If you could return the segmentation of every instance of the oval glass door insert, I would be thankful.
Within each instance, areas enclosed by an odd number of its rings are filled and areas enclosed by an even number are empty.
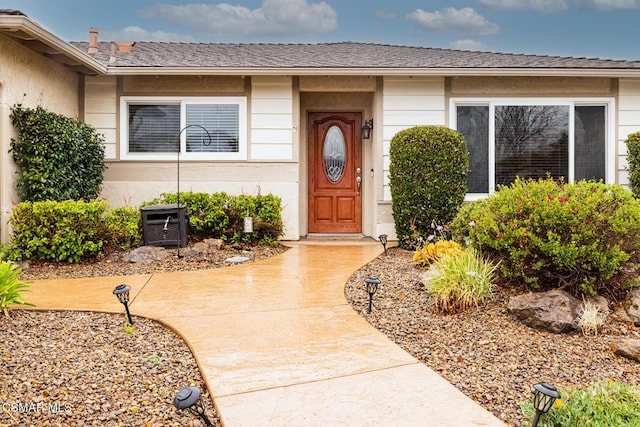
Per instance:
[[[325,172],[327,177],[332,183],[336,183],[341,179],[344,174],[346,159],[346,146],[344,136],[340,128],[334,125],[328,131],[325,138],[323,150],[324,164]]]

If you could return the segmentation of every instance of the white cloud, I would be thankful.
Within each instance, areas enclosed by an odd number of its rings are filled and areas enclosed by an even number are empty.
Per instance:
[[[609,9],[640,9],[640,0],[576,0],[577,4],[604,10]]]
[[[427,31],[450,32],[457,32],[463,34],[486,36],[499,33],[499,27],[495,24],[490,22],[483,16],[478,14],[474,9],[470,8],[457,9],[450,7],[440,11],[432,12],[427,12],[421,9],[418,9],[408,14],[406,18],[416,21]]]
[[[551,13],[566,11],[569,7],[569,0],[477,0],[482,4],[488,7],[496,9],[530,9],[538,12]]]
[[[484,44],[470,39],[463,39],[461,40],[454,41],[450,43],[450,47],[454,49],[462,50],[477,51],[486,51],[488,47]]]
[[[169,42],[191,42],[195,41],[192,37],[178,34],[160,31],[150,32],[138,26],[130,26],[120,30],[114,31],[103,31],[100,35],[100,39],[106,41],[146,41]]]
[[[138,12],[140,16],[144,18],[161,17],[173,23],[185,26],[200,33],[210,35],[256,36],[273,35],[288,35],[330,32],[337,28],[337,15],[331,6],[323,1],[315,3],[310,3],[306,0],[263,0],[262,7],[252,10],[243,6],[236,6],[225,3],[213,4],[156,5]]]

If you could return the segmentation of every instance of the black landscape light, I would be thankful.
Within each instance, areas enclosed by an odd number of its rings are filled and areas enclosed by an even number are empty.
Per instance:
[[[177,409],[185,411],[187,413],[193,413],[203,420],[206,426],[214,426],[206,416],[204,406],[200,398],[200,391],[198,387],[190,386],[181,389],[177,394],[173,402],[173,404]]]
[[[532,427],[537,427],[541,415],[547,413],[551,408],[556,400],[561,398],[560,394],[554,386],[547,383],[542,382],[534,385],[532,390],[533,394],[533,405],[536,412]]]
[[[382,234],[378,236],[379,238],[379,240],[383,247],[385,257],[387,254],[387,247],[388,237],[386,234]]]
[[[133,325],[133,321],[130,314],[128,306],[130,286],[124,284],[120,284],[113,290],[113,294],[118,298],[119,302],[123,304],[125,308],[128,320],[130,325]]]
[[[365,280],[366,285],[368,294],[369,294],[368,313],[371,313],[372,307],[372,300],[373,296],[377,291],[380,283],[381,283],[379,279],[376,277],[367,277]]]

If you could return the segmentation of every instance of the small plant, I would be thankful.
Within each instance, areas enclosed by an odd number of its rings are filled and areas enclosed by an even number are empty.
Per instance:
[[[7,316],[12,305],[23,305],[34,306],[32,304],[25,302],[21,294],[28,289],[30,282],[21,282],[20,277],[22,270],[6,260],[0,263],[0,310]]]
[[[584,335],[597,335],[600,327],[605,324],[607,317],[607,313],[604,313],[598,305],[591,301],[585,301],[583,297],[583,304],[579,314],[576,320],[578,326]]]
[[[413,256],[413,261],[423,266],[428,266],[433,263],[436,262],[441,258],[448,256],[455,256],[463,253],[463,248],[456,242],[449,240],[440,240],[433,243],[429,243],[416,249]]]
[[[456,313],[478,305],[493,295],[495,273],[498,265],[485,261],[474,248],[466,248],[462,253],[456,256],[445,256],[436,261],[432,267],[437,273],[428,280],[427,291],[435,300],[435,307],[444,314]]]
[[[133,325],[128,324],[124,326],[124,329],[125,333],[130,334],[128,335],[133,335],[135,331]]]
[[[585,389],[575,389],[563,394],[562,404],[557,406],[541,418],[539,427],[583,427],[587,426],[604,427],[640,426],[640,387],[619,382],[605,381],[590,386]],[[535,412],[531,402],[521,403],[522,412],[532,420]]]

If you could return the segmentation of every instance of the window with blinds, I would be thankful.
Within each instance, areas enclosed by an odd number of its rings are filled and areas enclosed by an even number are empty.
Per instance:
[[[169,98],[123,97],[122,103],[125,113],[126,122],[122,122],[125,136],[121,141],[126,141],[126,146],[121,147],[121,157],[125,159],[155,159],[172,158],[178,153],[186,158],[201,159],[246,159],[246,99],[242,97],[212,98]]]
[[[555,105],[551,99],[540,103],[523,101],[519,104],[503,100],[492,100],[452,99],[453,114],[451,120],[453,125],[465,138],[469,153],[468,193],[479,195],[491,193],[499,185],[509,185],[517,178],[542,178],[549,176],[573,181],[583,179],[611,181],[614,167],[614,150],[608,148],[614,138],[609,133],[613,101],[562,100]]]

